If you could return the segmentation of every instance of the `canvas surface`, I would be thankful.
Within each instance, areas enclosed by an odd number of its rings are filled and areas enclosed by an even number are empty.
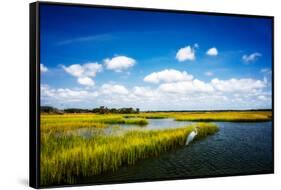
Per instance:
[[[273,173],[272,74],[272,19],[267,17],[254,17],[176,12],[123,9],[114,9],[103,7],[70,6],[44,4],[40,6],[40,122],[40,186],[47,186],[110,183],[131,182],[234,175]]]

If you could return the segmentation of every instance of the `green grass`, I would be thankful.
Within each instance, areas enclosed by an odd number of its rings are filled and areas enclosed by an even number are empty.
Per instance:
[[[161,130],[152,131],[150,130],[136,130],[128,132],[120,136],[97,136],[87,139],[80,136],[70,135],[72,136],[57,136],[50,132],[41,134],[41,185],[60,184],[73,184],[77,178],[96,175],[110,171],[115,171],[122,165],[134,165],[138,160],[153,156],[157,156],[164,152],[171,150],[184,145],[188,134],[194,129],[195,125],[192,125],[181,128]],[[218,127],[216,125],[209,123],[199,123],[201,124],[196,124],[198,131],[197,139],[199,139],[212,134],[218,131]]]

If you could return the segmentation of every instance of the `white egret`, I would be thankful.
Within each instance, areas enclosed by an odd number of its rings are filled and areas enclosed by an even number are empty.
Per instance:
[[[185,146],[186,145],[187,146],[192,140],[193,142],[193,140],[198,133],[196,126],[195,128],[188,136],[186,140]]]

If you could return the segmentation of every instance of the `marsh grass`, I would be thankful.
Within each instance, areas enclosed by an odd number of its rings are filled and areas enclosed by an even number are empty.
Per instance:
[[[134,165],[138,160],[153,156],[157,156],[164,152],[184,145],[188,134],[194,129],[195,125],[191,125],[182,128],[159,130],[138,130],[130,131],[120,136],[95,136],[88,139],[78,136],[63,136],[57,137],[51,132],[41,134],[41,185],[73,184],[77,178],[97,175],[109,171],[115,171],[122,165]],[[205,124],[201,123],[196,125],[198,129],[198,139],[214,133],[218,131],[218,127],[216,125],[208,123]]]
[[[190,113],[174,114],[174,116],[175,120],[180,121],[202,121],[206,122],[213,121],[237,122],[259,122],[268,121],[272,120],[272,113],[269,111],[231,111],[227,112],[194,112]]]
[[[153,119],[160,119],[169,118],[171,114],[170,113],[156,112],[142,112],[138,114],[127,114],[122,117],[127,118],[138,118]]]
[[[124,116],[127,118],[135,118],[156,119],[173,118],[177,121],[196,121],[201,122],[199,121],[206,122],[214,121],[245,122],[259,122],[268,121],[272,120],[272,112],[270,111],[229,111],[209,112],[205,111],[207,112],[142,112],[138,114],[128,114]]]
[[[41,130],[44,132],[55,132],[53,131],[60,132],[82,128],[104,128],[108,126],[107,124],[130,124],[135,125],[144,126],[148,124],[148,121],[144,118],[125,118],[120,114],[108,114],[104,115],[96,114],[64,114],[60,115],[46,114],[41,114]]]
[[[121,165],[133,165],[139,160],[144,159],[148,157],[157,156],[172,149],[183,146],[189,133],[197,126],[198,134],[194,140],[198,140],[214,133],[218,131],[218,127],[214,124],[210,123],[199,123],[180,128],[175,128],[159,130],[145,130],[138,128],[140,130],[131,130],[119,133],[118,126],[112,135],[104,135],[103,131],[111,124],[129,124],[141,126],[148,124],[148,119],[154,119],[173,118],[178,121],[220,121],[243,122],[253,122],[268,121],[272,120],[272,112],[268,111],[228,111],[224,112],[151,112],[136,114],[64,114],[60,115],[50,114],[42,114],[40,119],[41,139],[40,165],[41,179],[41,185],[45,186],[48,185],[71,184],[75,183],[77,179],[101,174],[105,172],[116,171]],[[80,130],[84,129],[95,130],[95,135],[90,135],[86,138],[76,134]]]
[[[199,140],[215,133],[219,131],[219,129],[217,125],[213,123],[198,123],[193,125],[194,126],[197,128],[198,132],[197,137],[196,135],[195,140]]]

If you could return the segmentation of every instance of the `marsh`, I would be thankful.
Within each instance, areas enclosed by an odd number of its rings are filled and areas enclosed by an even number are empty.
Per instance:
[[[41,140],[41,176],[41,184],[54,184],[52,185],[94,182],[115,182],[124,180],[153,179],[185,177],[229,175],[234,174],[265,173],[272,170],[272,142],[271,135],[272,131],[271,112],[246,112],[196,113],[171,112],[163,113],[153,112],[155,113],[125,114],[65,114],[61,115],[51,114],[41,114],[42,127]],[[198,128],[198,135],[189,145],[185,147],[187,136]],[[199,123],[196,121],[207,120],[212,122]],[[229,123],[221,120],[232,120]]]

